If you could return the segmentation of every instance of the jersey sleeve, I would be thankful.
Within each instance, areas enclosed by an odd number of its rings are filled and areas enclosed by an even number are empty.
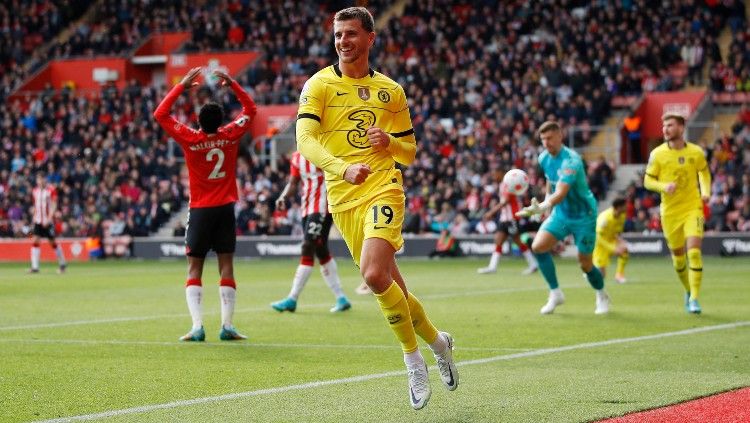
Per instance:
[[[561,177],[559,181],[567,184],[572,186],[575,182],[578,177],[578,174],[583,171],[582,161],[575,159],[567,159],[564,160],[560,169],[561,171]]]
[[[242,111],[233,121],[222,128],[223,133],[230,139],[237,139],[250,129],[250,123],[256,114],[257,112],[257,107],[250,95],[241,87],[237,81],[232,81],[231,88],[242,106]]]
[[[296,177],[298,178],[302,175],[300,174],[299,161],[299,152],[295,152],[292,157],[292,158],[290,162],[290,173],[292,177]]]
[[[399,85],[396,91],[398,100],[397,107],[390,133],[391,141],[388,147],[388,150],[397,162],[404,165],[408,165],[412,163],[416,156],[416,140],[412,123],[407,99],[403,88]]]
[[[608,218],[606,210],[597,217],[596,230],[597,233],[599,234],[603,232],[607,229],[609,221]]]
[[[345,161],[334,156],[323,147],[320,140],[321,120],[325,97],[325,86],[314,77],[306,82],[300,96],[296,128],[297,146],[299,153],[317,167],[328,173],[343,177],[348,165]]]
[[[655,150],[650,154],[648,163],[646,167],[645,173],[658,181],[660,175],[661,169],[658,158],[658,151]]]
[[[166,133],[176,141],[181,144],[191,140],[198,134],[198,131],[188,127],[179,122],[170,115],[170,110],[175,102],[183,92],[184,88],[182,84],[178,84],[172,88],[153,113],[155,119]]]

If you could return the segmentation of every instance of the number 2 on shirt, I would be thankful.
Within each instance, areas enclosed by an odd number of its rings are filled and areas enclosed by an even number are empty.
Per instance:
[[[210,162],[214,161],[214,157],[216,157],[216,163],[212,171],[208,177],[209,180],[222,178],[226,176],[226,172],[221,170],[225,157],[224,153],[221,149],[217,148],[212,148],[206,155],[206,161]]]

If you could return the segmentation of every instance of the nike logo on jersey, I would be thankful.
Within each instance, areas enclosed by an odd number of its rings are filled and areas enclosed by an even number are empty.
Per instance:
[[[346,94],[348,93],[344,92],[342,93],[337,91],[336,94],[337,96],[341,96]]]

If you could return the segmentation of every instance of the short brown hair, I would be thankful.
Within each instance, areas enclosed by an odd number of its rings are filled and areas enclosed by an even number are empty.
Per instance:
[[[667,113],[662,116],[662,121],[664,122],[668,120],[673,119],[677,121],[681,126],[685,126],[685,117],[679,114],[675,113]]]
[[[561,127],[560,126],[557,122],[553,121],[545,121],[540,127],[537,132],[537,135],[540,136],[544,133],[552,131],[561,131]]]
[[[370,32],[374,32],[374,19],[371,13],[365,7],[350,7],[341,10],[336,13],[334,17],[334,21],[343,21],[356,19],[360,21],[365,31]]]
[[[620,197],[618,196],[613,200],[612,205],[613,208],[618,208],[623,206],[626,204],[626,200],[624,197]]]

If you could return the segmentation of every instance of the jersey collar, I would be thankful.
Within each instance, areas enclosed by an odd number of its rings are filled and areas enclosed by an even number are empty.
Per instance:
[[[337,62],[333,66],[334,71],[336,75],[340,78],[344,77],[343,76],[343,74],[340,69]],[[369,69],[369,75],[371,78],[374,77],[375,72],[374,69],[370,68]]]

